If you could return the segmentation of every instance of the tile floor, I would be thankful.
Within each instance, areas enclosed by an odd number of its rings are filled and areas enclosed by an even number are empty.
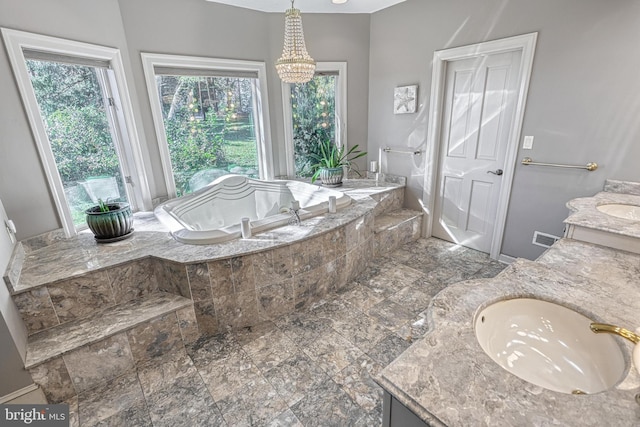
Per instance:
[[[73,425],[148,426],[380,426],[382,411],[382,390],[370,379],[426,332],[425,311],[432,297],[449,284],[470,278],[493,277],[505,267],[481,253],[431,238],[410,243],[387,255],[372,261],[369,270],[341,293],[317,303],[311,308],[249,329],[199,340],[185,351],[181,348],[171,355],[91,391],[83,393],[70,403]]]

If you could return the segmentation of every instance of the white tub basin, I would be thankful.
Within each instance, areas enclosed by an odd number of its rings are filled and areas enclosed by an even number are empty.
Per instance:
[[[182,197],[170,200],[155,208],[154,214],[170,230],[173,237],[180,242],[190,244],[210,244],[219,243],[239,238],[241,234],[240,222],[243,217],[249,218],[251,230],[254,234],[287,225],[293,216],[288,211],[293,201],[297,201],[300,209],[298,213],[301,221],[328,212],[329,196],[335,196],[338,211],[351,203],[351,198],[342,192],[294,180],[286,180],[264,181],[237,175],[224,175],[200,190]]]
[[[590,329],[590,325],[593,321],[583,315],[563,306],[536,299],[519,298],[494,303],[479,312],[475,320],[475,333],[480,346],[491,358],[503,368],[524,380],[544,388],[562,393],[579,394],[597,393],[611,388],[621,381],[626,371],[622,350],[614,338],[608,334],[595,334]]]
[[[623,204],[604,204],[596,207],[596,209],[608,215],[620,218],[632,220],[640,221],[640,206]]]

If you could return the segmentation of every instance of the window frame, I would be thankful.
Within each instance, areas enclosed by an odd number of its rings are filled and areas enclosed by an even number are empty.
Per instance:
[[[24,50],[33,50],[55,55],[99,60],[109,62],[112,73],[100,73],[105,82],[109,83],[115,105],[115,111],[107,107],[106,112],[113,132],[117,132],[117,138],[113,141],[120,158],[121,168],[125,174],[125,178],[130,205],[134,211],[142,209],[150,211],[152,204],[151,194],[144,162],[143,152],[138,136],[133,107],[125,75],[121,53],[119,49],[10,29],[0,28],[13,71],[21,96],[53,199],[66,236],[71,237],[78,233],[78,229],[74,226],[70,208],[67,201],[62,181],[58,170],[28,71]]]
[[[274,178],[273,154],[272,149],[268,103],[266,69],[265,62],[202,57],[149,53],[142,52],[141,55],[146,83],[163,170],[168,197],[173,199],[177,195],[170,155],[163,119],[161,105],[156,83],[155,67],[162,67],[181,68],[189,70],[214,70],[236,72],[254,72],[258,75],[255,88],[254,99],[254,118],[258,155],[259,175],[261,179],[270,180]]]
[[[335,109],[336,127],[336,145],[347,147],[347,62],[342,61],[338,62],[316,62],[316,72],[337,72]],[[282,82],[283,121],[284,127],[285,150],[286,158],[286,173],[289,178],[295,178],[296,174],[295,165],[295,153],[293,137],[293,124],[291,102],[291,84]]]

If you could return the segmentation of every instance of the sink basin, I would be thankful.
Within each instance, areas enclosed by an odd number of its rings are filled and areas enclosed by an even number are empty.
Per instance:
[[[640,221],[640,206],[623,204],[604,204],[596,207],[596,209],[608,215],[620,218],[632,220],[636,220]]]
[[[589,329],[592,320],[564,306],[536,299],[518,298],[495,303],[485,308],[477,314],[475,321],[475,333],[480,346],[493,360],[506,370],[522,379],[541,387],[558,392],[572,394],[588,394],[597,393],[609,389],[621,381],[626,371],[626,365],[621,348],[611,334],[595,334]]]

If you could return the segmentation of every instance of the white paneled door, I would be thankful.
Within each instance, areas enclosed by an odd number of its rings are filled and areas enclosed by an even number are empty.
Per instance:
[[[445,84],[443,94],[439,168],[437,183],[432,234],[437,237],[484,252],[490,253],[505,162],[505,157],[516,109],[522,51],[518,50],[509,52],[481,55],[470,58],[447,62]]]

